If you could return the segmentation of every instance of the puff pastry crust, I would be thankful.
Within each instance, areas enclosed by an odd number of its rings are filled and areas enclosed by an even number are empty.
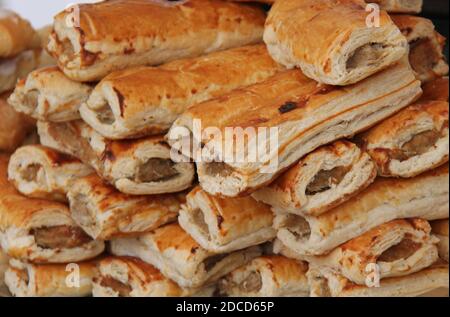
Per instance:
[[[56,67],[46,67],[34,71],[29,74],[26,79],[18,82],[8,101],[13,106],[16,111],[24,113],[38,120],[60,122],[75,120],[80,118],[79,111],[79,106],[87,100],[92,89],[91,85],[76,82],[69,79]]]
[[[185,202],[185,194],[179,194],[153,195],[137,196],[130,196],[122,193],[113,187],[104,183],[97,175],[94,174],[81,178],[75,181],[68,192],[68,197],[70,204],[71,215],[75,222],[90,236],[94,239],[105,240],[109,240],[114,237],[123,236],[135,236],[140,234],[157,228],[169,222],[176,220],[181,204]]]
[[[215,157],[213,162],[196,157],[199,180],[204,189],[214,195],[219,194],[232,197],[247,194],[270,183],[281,173],[307,154],[323,145],[344,137],[351,136],[362,130],[366,129],[398,111],[419,97],[421,92],[420,81],[416,80],[410,66],[404,60],[394,66],[352,86],[340,87],[319,85],[305,76],[298,70],[291,70],[280,73],[263,82],[233,92],[226,96],[201,103],[192,107],[176,120],[168,135],[169,142],[177,150],[184,144],[184,138],[177,135],[177,131],[183,129],[193,133],[195,119],[200,120],[203,131],[202,136],[187,135],[185,139],[190,139],[190,144],[204,144],[203,149],[222,150],[223,144],[217,144],[217,138],[204,132],[209,127],[215,127],[220,130],[222,136],[226,136],[225,129],[232,129],[236,135],[241,130],[250,128],[254,133],[249,135],[242,151],[238,145],[226,146],[219,157]],[[265,139],[266,148],[257,145],[259,136],[260,128],[271,128],[276,129],[276,133]],[[254,160],[251,154],[265,152]],[[192,154],[182,150],[187,156]]]
[[[110,242],[110,249],[112,254],[120,256],[130,256],[139,258],[148,263],[156,267],[163,274],[174,281],[182,287],[196,288],[205,285],[211,285],[224,275],[245,264],[257,256],[261,255],[261,251],[260,247],[256,246],[226,254],[220,254],[211,252],[204,249],[187,233],[177,224],[177,223],[169,224],[136,238],[115,239]]]
[[[230,252],[261,244],[275,238],[277,232],[272,228],[273,218],[273,214],[268,205],[258,202],[250,196],[239,198],[221,198],[210,195],[203,190],[198,186],[189,193],[186,198],[187,201],[181,210],[178,220],[181,227],[197,242],[205,249],[209,251],[219,253]]]
[[[379,5],[384,10],[390,13],[420,13],[422,10],[423,0],[366,0],[367,3],[375,3]]]
[[[143,195],[178,192],[189,188],[194,180],[196,170],[191,162],[172,162],[171,157],[171,148],[164,140],[163,136],[157,136],[134,140],[112,141],[103,137],[88,125],[81,120],[61,123],[38,121],[38,130],[42,144],[76,157],[86,164],[92,166],[102,178],[124,193],[134,195]]]
[[[266,255],[254,259],[247,264],[235,270],[220,280],[219,285],[220,294],[232,297],[308,297],[310,291],[307,277],[308,265],[306,262],[299,261],[282,256],[274,255]]]
[[[284,174],[277,179],[270,185],[253,193],[253,197],[269,205],[278,210],[301,215],[319,215],[348,200],[369,186],[375,178],[377,173],[376,166],[368,154],[361,150],[353,143],[343,140],[319,148],[304,157]]]
[[[23,262],[12,259],[5,274],[5,280],[12,295],[19,297],[79,297],[90,296],[92,293],[92,281],[96,274],[97,270],[95,261],[84,262],[76,263],[79,274],[79,285],[72,285],[67,282],[70,272],[70,266],[66,264],[35,264]]]
[[[55,17],[54,29],[47,48],[57,60],[59,66],[69,78],[79,81],[92,81],[101,79],[113,71],[140,65],[157,65],[181,58],[198,56],[211,52],[257,43],[261,41],[266,14],[261,8],[253,6],[222,1],[200,0],[165,4],[144,0],[114,0],[92,4],[82,4],[62,12]],[[133,11],[133,19],[120,18],[127,15]],[[74,23],[66,23],[69,21],[75,17]]]
[[[75,179],[86,176],[94,172],[92,168],[82,163],[76,158],[41,145],[28,145],[20,148],[11,156],[8,167],[8,178],[14,185],[19,192],[28,197],[55,200],[63,202],[67,202],[66,195],[72,184]]]
[[[93,297],[167,297],[212,296],[214,291],[214,287],[208,287],[197,289],[182,288],[174,282],[166,277],[157,269],[153,266],[137,258],[129,257],[108,257],[101,260],[99,264],[99,275],[94,279],[93,290]]]
[[[396,219],[411,218],[422,218],[427,220],[448,219],[449,211],[449,181],[448,166],[444,166],[414,178],[404,179],[379,178],[370,186],[352,199],[319,216],[302,216],[291,214],[287,214],[278,211],[273,224],[278,231],[277,236],[285,246],[301,255],[322,255],[328,253],[340,245],[382,224]]]
[[[387,177],[413,177],[448,162],[449,150],[449,103],[442,101],[421,101],[402,110],[365,133],[362,137],[366,149],[378,166],[378,174]]]
[[[432,21],[422,17],[403,15],[393,15],[392,18],[395,24],[397,25],[408,41],[410,47],[409,54],[409,60],[418,77],[421,81],[426,82],[431,80],[448,74],[449,68],[443,52],[445,45],[446,39],[436,31]]]
[[[449,221],[448,219],[444,219],[442,220],[438,220],[434,221],[431,223],[432,227],[432,231],[434,235],[436,235],[439,239],[440,240],[438,244],[440,258],[448,262],[449,262]]]
[[[5,253],[14,258],[35,263],[64,263],[81,261],[95,257],[104,250],[104,243],[100,241],[93,241],[77,226],[70,216],[70,212],[66,205],[51,201],[27,198],[17,192],[13,185],[9,183],[7,177],[8,157],[1,155],[0,160],[0,243]]]
[[[381,10],[379,16],[379,27],[368,27],[366,5],[363,0],[327,1],[329,0],[284,0],[275,2],[270,11],[265,25],[264,40],[271,55],[277,62],[289,68],[298,67],[303,71],[305,75],[319,82],[334,85],[346,85],[355,83],[374,74],[401,59],[407,52],[407,41],[385,11]]]

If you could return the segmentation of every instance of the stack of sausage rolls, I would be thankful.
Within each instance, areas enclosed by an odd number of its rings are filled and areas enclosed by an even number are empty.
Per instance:
[[[11,90],[0,101],[14,115],[0,132],[0,295],[27,296],[167,297],[204,296],[333,296],[421,296],[433,291],[448,293],[449,142],[448,119],[448,67],[443,52],[445,38],[436,31],[432,22],[419,16],[423,2],[394,0],[368,4],[363,0],[332,1],[328,0],[184,0],[180,1],[112,0],[73,6],[57,14],[43,37],[15,13],[0,11],[0,68],[28,50],[37,50],[47,61],[0,83],[1,92]],[[23,139],[36,127],[39,140],[23,144]],[[379,8],[377,21],[368,20],[368,9]],[[225,136],[232,129],[231,142],[217,139],[217,133]],[[234,143],[240,132],[246,137],[240,147]],[[270,151],[261,153],[261,144]],[[41,50],[44,36],[46,53]]]

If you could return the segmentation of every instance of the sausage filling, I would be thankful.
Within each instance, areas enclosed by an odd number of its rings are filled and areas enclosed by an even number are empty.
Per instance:
[[[412,157],[426,153],[432,149],[441,136],[439,132],[434,130],[430,130],[417,134],[407,142],[403,144],[401,148],[397,150],[391,150],[391,158],[396,160],[403,161],[407,160]]]
[[[258,292],[262,287],[262,278],[260,273],[255,271],[252,271],[239,285],[239,287],[242,291],[251,293],[252,292]]]
[[[101,286],[112,289],[113,290],[118,293],[120,297],[129,297],[132,290],[132,286],[123,283],[109,276],[105,276],[107,277],[102,277],[100,284]]]
[[[33,182],[37,181],[39,172],[41,171],[42,167],[40,164],[29,164],[31,165],[27,165],[21,172],[21,178],[26,181],[29,182]]]
[[[420,74],[425,74],[433,70],[433,69],[440,60],[440,56],[433,45],[431,39],[427,38],[421,38],[423,39],[418,39],[410,43],[410,49],[409,60],[411,65],[416,72]]]
[[[203,262],[205,271],[211,271],[215,266],[218,263],[228,256],[228,254],[219,254],[206,258]]]
[[[136,176],[136,182],[140,182],[144,183],[151,182],[157,182],[166,181],[180,174],[178,172],[174,167],[175,163],[169,159],[155,158],[151,158],[146,162],[138,167],[138,170]]]
[[[210,236],[209,229],[205,220],[203,212],[199,209],[194,209],[196,210],[192,211],[192,218],[194,222],[202,233],[207,236],[209,237]]]
[[[415,253],[421,248],[421,244],[413,241],[410,239],[405,238],[398,244],[391,247],[382,253],[378,258],[378,262],[393,262],[397,260],[403,259],[407,259]]]
[[[284,227],[288,230],[299,240],[309,239],[311,234],[311,229],[309,224],[306,220],[306,219],[300,216],[292,214],[289,214],[286,219],[284,225]]]
[[[365,67],[369,66],[376,65],[383,56],[385,47],[379,43],[370,43],[360,47],[354,51],[347,61],[346,68],[347,66],[347,72],[361,67]]]
[[[43,227],[35,229],[32,229],[31,233],[34,237],[37,245],[42,248],[47,249],[53,249],[72,248],[79,247],[93,240],[80,228],[66,225],[60,225],[62,226],[47,227]]]
[[[321,193],[330,189],[334,186],[339,184],[343,179],[350,169],[351,168],[343,166],[339,166],[329,170],[322,170],[317,173],[312,180],[308,185],[306,189],[306,194],[311,196],[316,194]]]

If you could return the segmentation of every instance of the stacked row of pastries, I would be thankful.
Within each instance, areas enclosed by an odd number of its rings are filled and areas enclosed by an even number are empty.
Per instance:
[[[442,52],[445,39],[435,31],[431,21],[411,14],[420,13],[422,1],[376,1],[381,7],[378,27],[369,27],[364,0],[308,0],[244,1],[198,0],[179,1],[113,0],[73,7],[56,15],[45,46],[56,64],[19,75],[15,88],[2,84],[6,108],[24,121],[0,127],[0,184],[0,272],[9,292],[15,296],[364,296],[417,296],[448,286],[448,90],[447,65]],[[223,156],[210,161],[200,160],[182,144],[197,144],[204,151],[217,140],[205,132],[195,139],[195,120],[201,120],[202,128],[277,128],[276,148],[263,160],[250,160],[255,145],[250,134],[243,148],[225,147]],[[32,47],[34,30],[16,14],[0,11],[0,62]],[[34,123],[40,136],[37,144],[21,145]],[[2,147],[2,140],[14,135],[18,142]],[[242,155],[245,161],[223,159]],[[278,164],[266,168],[275,156]],[[11,29],[8,23],[22,22]]]

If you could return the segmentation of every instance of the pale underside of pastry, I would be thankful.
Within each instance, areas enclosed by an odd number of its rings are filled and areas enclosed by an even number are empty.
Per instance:
[[[115,239],[110,242],[110,250],[112,254],[119,256],[129,256],[136,257],[156,267],[163,274],[174,281],[179,285],[183,287],[196,288],[201,286],[214,284],[218,279],[262,254],[260,247],[256,246],[230,253],[221,254],[210,252],[204,249],[194,240],[176,223],[167,225],[136,238]]]
[[[23,262],[12,259],[5,274],[5,281],[12,295],[18,297],[82,297],[92,295],[92,281],[96,274],[96,265],[95,261],[65,264],[35,264]]]
[[[438,220],[434,221],[431,223],[432,227],[432,231],[434,235],[436,235],[439,239],[440,240],[438,244],[439,254],[440,258],[448,262],[449,260],[449,220],[447,219],[441,219],[443,220]]]
[[[378,265],[378,278],[382,279],[392,277],[405,276],[422,270],[430,266],[439,259],[437,244],[438,238],[430,234],[431,228],[427,221],[420,219],[412,219],[408,220],[395,220],[381,225],[341,245],[326,255],[318,256],[303,256],[295,253],[277,240],[274,248],[277,252],[286,256],[306,261],[313,265],[326,267],[334,270],[356,284],[363,285],[370,279],[371,265]]]
[[[68,78],[56,67],[45,67],[34,71],[29,74],[26,79],[18,82],[13,93],[8,100],[15,110],[29,115],[38,120],[60,122],[75,120],[81,118],[78,111],[81,104],[87,100],[92,89],[90,85],[73,81]]]
[[[320,216],[302,216],[291,214],[287,214],[278,211],[273,224],[278,231],[277,236],[285,246],[301,255],[320,255],[325,254],[342,244],[382,224],[396,219],[411,218],[422,218],[428,220],[444,219],[449,217],[449,184],[448,166],[443,166],[435,170],[420,175],[414,178],[405,179],[379,178],[364,191],[348,201]]]
[[[355,0],[332,2],[325,0],[308,0],[304,1],[288,0],[275,2],[270,11],[265,26],[264,39],[270,54],[277,62],[289,68],[298,67],[303,71],[305,75],[319,82],[334,85],[347,85],[356,83],[385,68],[399,60],[407,53],[407,41],[400,31],[384,10],[379,10],[379,26],[370,26],[375,22],[369,19],[364,0]]]
[[[92,175],[76,180],[71,187],[67,196],[70,203],[70,209],[72,217],[77,224],[90,236],[94,239],[105,240],[109,240],[114,237],[136,236],[140,234],[157,228],[167,223],[176,220],[181,204],[185,202],[185,194],[179,194],[151,195],[139,196],[130,196],[122,193],[110,185],[105,184],[98,175],[92,174]]]
[[[191,296],[196,297],[205,297],[212,296],[214,291],[214,286],[195,289],[183,288],[168,278],[161,274],[161,272],[153,266],[137,258],[127,257],[108,257],[99,261],[99,275],[94,279],[93,290],[93,297],[187,297]]]
[[[73,6],[55,16],[54,29],[48,45],[48,50],[57,60],[59,66],[69,78],[79,81],[92,81],[101,79],[113,71],[140,65],[157,65],[181,58],[200,56],[206,53],[257,43],[261,41],[266,14],[262,8],[222,1],[202,0],[164,4],[158,2],[143,0],[128,1],[124,0],[114,0],[105,2]],[[118,18],[127,15],[133,11],[133,19]]]
[[[39,263],[64,263],[81,261],[93,258],[104,251],[104,243],[100,241],[95,241],[85,234],[82,229],[77,226],[70,216],[70,212],[67,206],[61,203],[52,201],[28,198],[18,193],[12,184],[8,182],[7,175],[8,157],[0,155],[0,241],[3,251],[8,255],[17,259]]]
[[[194,180],[196,170],[191,162],[175,162],[171,160],[171,149],[161,136],[150,137],[136,140],[111,141],[103,137],[83,121],[76,121],[61,123],[55,123],[38,121],[38,130],[42,144],[76,157],[86,164],[92,166],[102,178],[124,193],[134,195],[143,195],[178,192],[189,188]]]
[[[422,9],[423,4],[423,0],[366,0],[367,3],[375,3],[379,5],[384,10],[390,13],[420,13]]]
[[[354,85],[343,88],[319,85],[306,77],[298,70],[285,71],[274,76],[262,83],[253,85],[230,93],[226,98],[213,99],[190,108],[174,123],[167,137],[170,144],[184,154],[193,156],[197,163],[197,170],[202,187],[211,194],[233,197],[250,193],[270,183],[280,174],[301,158],[321,146],[341,138],[351,136],[383,120],[406,106],[419,97],[421,92],[420,81],[416,80],[412,71],[407,62],[403,60],[394,66]],[[183,146],[187,143],[202,146],[202,153],[213,152],[213,156],[199,157],[195,153],[190,153],[191,147]],[[248,135],[243,142],[243,147],[233,140],[226,140],[227,131],[231,130],[236,137]],[[206,130],[211,127],[220,132],[209,135]],[[201,122],[201,134],[194,132],[199,121]],[[177,135],[176,130],[187,130],[184,136]]]
[[[186,109],[195,104],[209,99],[223,95],[235,89],[262,81],[279,71],[283,68],[274,62],[267,51],[264,44],[241,47],[209,54],[196,58],[179,60],[156,67],[140,67],[116,72],[109,75],[97,85],[87,101],[80,109],[82,119],[107,138],[114,139],[133,138],[164,133],[169,129],[171,125]]]
[[[350,199],[372,183],[377,174],[375,165],[368,154],[362,151],[353,143],[343,140],[319,148],[308,154],[270,185],[253,193],[253,197],[271,206],[277,210],[302,215],[319,215]]]
[[[8,168],[8,178],[14,185],[19,192],[28,197],[55,200],[63,202],[67,202],[67,193],[76,179],[94,173],[93,169],[82,163],[77,159],[69,155],[61,153],[53,149],[39,145],[28,145],[20,148],[11,156]]]
[[[308,297],[310,291],[307,277],[308,263],[299,261],[282,256],[274,255],[268,255],[255,258],[247,264],[233,271],[220,280],[219,285],[219,290],[221,295],[233,297]]]
[[[448,264],[437,263],[432,266],[421,271],[406,276],[387,278],[380,281],[380,287],[371,287],[364,285],[358,285],[353,283],[341,275],[330,269],[326,268],[311,267],[307,274],[311,288],[311,296],[314,297],[414,297],[419,296],[440,288],[449,288],[448,272]]]
[[[448,162],[449,152],[449,130],[448,126],[449,104],[445,101],[420,101],[402,110],[362,135],[364,146],[378,166],[378,175],[386,177],[413,177]]]
[[[426,82],[448,74],[449,67],[445,59],[444,52],[445,43],[446,39],[436,31],[432,21],[422,17],[403,15],[393,15],[392,18],[404,35],[408,41],[409,45],[409,60],[412,67],[421,81]]]
[[[187,201],[180,212],[178,220],[181,227],[206,250],[213,252],[221,253],[230,252],[261,244],[275,238],[277,232],[272,228],[273,218],[273,214],[268,205],[258,202],[250,196],[239,198],[225,198],[215,197],[205,192],[199,186],[188,194],[186,198]]]

